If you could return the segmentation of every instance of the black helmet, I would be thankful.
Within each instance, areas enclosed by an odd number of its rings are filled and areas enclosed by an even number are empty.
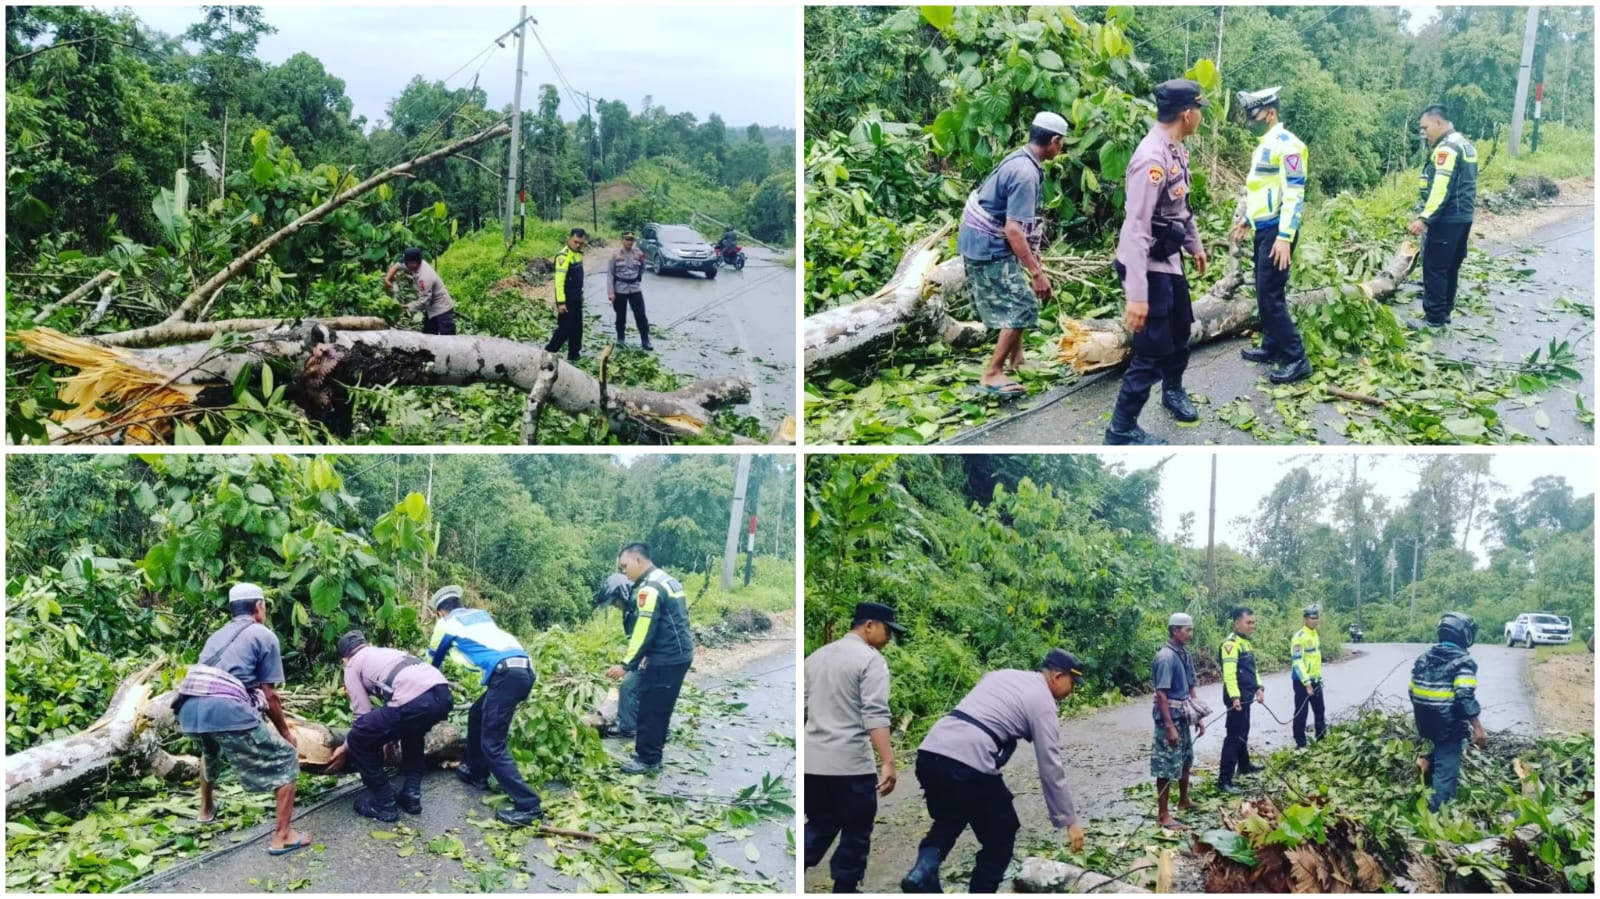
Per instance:
[[[608,604],[620,606],[627,601],[633,582],[620,573],[612,573],[606,580],[594,593],[593,601],[596,608]]]
[[[1466,613],[1451,611],[1443,614],[1438,625],[1438,637],[1440,641],[1454,643],[1463,647],[1470,647],[1474,642],[1478,627],[1476,621]]]

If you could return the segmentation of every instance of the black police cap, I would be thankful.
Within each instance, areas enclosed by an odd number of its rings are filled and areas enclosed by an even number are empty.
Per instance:
[[[1154,99],[1159,112],[1180,111],[1190,108],[1206,107],[1210,105],[1203,95],[1203,90],[1197,82],[1187,79],[1174,79],[1158,84],[1154,91]]]
[[[905,635],[908,631],[903,625],[896,623],[896,614],[893,608],[884,604],[873,602],[861,602],[856,605],[853,620],[858,621],[878,621],[882,622],[897,635]]]
[[[337,650],[341,658],[348,658],[360,648],[367,645],[363,632],[359,630],[352,630],[341,636],[337,642]]]
[[[1080,679],[1086,676],[1086,667],[1071,653],[1063,649],[1056,648],[1050,650],[1045,657],[1041,667],[1066,672],[1072,675],[1076,679]]]

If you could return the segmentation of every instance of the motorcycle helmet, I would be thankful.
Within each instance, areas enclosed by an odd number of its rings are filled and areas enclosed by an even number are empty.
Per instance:
[[[625,604],[629,597],[633,582],[620,573],[612,573],[606,580],[594,593],[593,600],[596,608],[609,604],[619,606]]]
[[[1438,625],[1438,637],[1440,641],[1454,643],[1464,648],[1471,646],[1475,639],[1478,627],[1476,621],[1470,616],[1464,613],[1451,611],[1443,614]]]

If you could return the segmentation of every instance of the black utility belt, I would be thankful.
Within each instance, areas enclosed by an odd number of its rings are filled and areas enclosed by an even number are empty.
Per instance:
[[[1151,232],[1152,242],[1148,256],[1153,259],[1166,259],[1181,251],[1187,238],[1187,230],[1183,222],[1171,219],[1151,218]]]

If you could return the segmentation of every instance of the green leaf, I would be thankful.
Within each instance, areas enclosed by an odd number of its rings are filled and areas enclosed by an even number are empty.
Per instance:
[[[247,497],[253,502],[262,505],[271,505],[274,500],[272,492],[265,486],[258,484],[254,484],[249,487],[246,492]]]
[[[1035,57],[1035,62],[1042,68],[1049,71],[1061,71],[1064,67],[1064,63],[1059,54],[1052,50],[1046,49],[1037,53]]]
[[[751,863],[756,863],[760,861],[761,855],[757,846],[753,843],[747,842],[745,848],[745,856]]]
[[[664,870],[672,874],[686,874],[695,869],[695,855],[693,850],[659,850],[651,854],[651,858]]]
[[[425,521],[428,511],[426,499],[419,493],[413,492],[406,497],[402,506],[404,513],[412,520],[419,523]]]
[[[1551,421],[1548,415],[1544,409],[1536,409],[1534,416],[1534,422],[1539,429],[1549,429],[1551,425]]]
[[[954,6],[920,6],[920,12],[923,20],[937,29],[943,31],[951,27],[953,23],[955,10]]]
[[[398,834],[394,832],[378,830],[370,832],[370,836],[375,839],[385,841],[390,841],[398,839]]]
[[[1256,865],[1258,860],[1247,840],[1239,834],[1228,830],[1215,829],[1204,832],[1199,842],[1211,845],[1219,854],[1241,864],[1252,867]]]
[[[1477,417],[1460,417],[1442,420],[1441,425],[1454,436],[1466,438],[1483,436],[1486,432],[1486,427],[1482,419]]]
[[[320,617],[324,617],[333,613],[337,608],[343,593],[343,578],[331,578],[320,574],[312,580],[310,589],[313,613]]]

